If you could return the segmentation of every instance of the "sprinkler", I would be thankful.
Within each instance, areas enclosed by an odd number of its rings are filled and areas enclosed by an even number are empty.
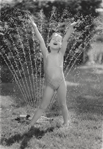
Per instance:
[[[19,123],[27,120],[30,120],[30,115],[18,115],[20,116],[14,119],[19,122]]]

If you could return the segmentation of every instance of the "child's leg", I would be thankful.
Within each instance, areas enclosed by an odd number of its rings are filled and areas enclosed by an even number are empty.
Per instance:
[[[46,109],[49,104],[54,92],[54,91],[51,87],[47,86],[48,87],[45,87],[43,98],[43,100],[41,104],[34,115],[31,121],[30,126],[30,127],[34,125],[35,123]]]
[[[61,84],[58,90],[58,96],[60,104],[62,111],[64,122],[64,124],[67,124],[68,120],[68,110],[66,102],[66,90],[67,92],[66,83],[64,82],[62,83]]]

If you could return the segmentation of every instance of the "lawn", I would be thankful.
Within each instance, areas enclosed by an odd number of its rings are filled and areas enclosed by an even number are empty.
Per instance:
[[[19,95],[13,89],[13,84],[2,84],[1,86],[2,90],[0,99],[1,105],[0,111],[1,113],[1,141],[0,140],[1,145],[1,149],[103,149],[103,124],[102,126],[103,120],[103,67],[98,66],[94,67],[86,66],[82,66],[77,68],[70,72],[66,79],[68,92],[67,93],[67,101],[69,112],[69,119],[70,123],[68,127],[61,127],[62,119],[61,112],[58,110],[52,108],[46,112],[46,116],[47,116],[51,119],[49,120],[44,117],[40,118],[35,125],[36,126],[27,133],[26,128],[29,121],[23,121],[19,123],[14,119],[21,114],[29,114],[32,116],[35,109],[28,105],[19,105]]]

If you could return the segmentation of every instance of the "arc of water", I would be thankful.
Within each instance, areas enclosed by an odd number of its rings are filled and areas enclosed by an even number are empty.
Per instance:
[[[72,60],[75,58],[76,52],[75,52],[70,61],[67,67],[66,66],[65,75],[66,73],[67,72]]]
[[[67,76],[71,69],[74,65],[76,62],[76,61],[83,51],[82,50],[76,58],[69,71],[68,72],[68,74],[66,71],[66,76]],[[89,34],[85,40],[85,41],[90,38],[88,37],[90,36]],[[74,53],[73,58],[75,58],[76,53]],[[82,42],[79,46],[79,49],[80,47],[82,44]],[[68,70],[69,66],[68,64],[67,69]]]
[[[77,43],[74,43],[71,49],[68,54],[68,56],[66,56],[65,62],[68,58],[70,53],[76,44]],[[83,35],[85,33],[85,29],[83,33],[82,31],[82,34],[78,35],[80,36],[76,38],[78,39],[76,40],[80,39],[81,35]],[[90,24],[90,26],[91,26],[91,25]],[[74,30],[74,32],[75,32],[75,31]]]
[[[41,78],[42,80],[41,76],[42,72],[41,74],[41,61],[38,69],[39,69],[39,77],[38,81],[39,79],[38,86],[39,87],[38,94],[39,92],[38,96],[39,100],[38,99],[37,105],[41,104],[40,103],[40,101],[42,93],[42,87]]]
[[[18,65],[13,54],[13,53],[9,47],[5,42],[5,39],[4,41],[5,45],[7,45],[9,50],[12,55],[12,57],[16,66],[17,69],[19,73],[20,77],[22,77],[21,73],[20,73]],[[15,46],[11,36],[9,34],[9,36],[12,41],[13,48],[15,48]],[[23,86],[23,91],[25,94],[25,86],[24,82],[22,82]],[[18,57],[19,59],[19,63],[20,61],[20,57]],[[26,93],[26,97],[27,99],[27,95]],[[19,56],[18,54],[17,56]],[[15,70],[15,69],[14,68],[14,70]]]
[[[65,63],[68,58],[74,47],[75,47],[76,43],[74,43],[69,51],[68,55],[66,56],[65,61]],[[81,36],[84,32],[78,36],[77,39],[78,40],[79,40]]]
[[[22,70],[22,71],[25,77],[25,72],[20,58],[20,53],[19,53],[17,48],[10,34],[9,36],[12,42],[13,46],[13,47],[15,50],[19,59],[19,62],[21,66]],[[26,81],[22,81],[24,80],[22,78],[21,80],[24,86],[25,93],[29,99],[29,94],[28,94],[26,85],[25,84]],[[20,73],[21,79],[22,77]],[[15,59],[14,60],[15,62]],[[19,68],[18,67],[18,69],[19,69]]]
[[[82,53],[82,51],[77,55],[79,56],[75,57],[76,53],[73,55],[73,58],[75,58],[74,62],[67,73],[66,72],[66,76],[67,76],[75,64],[78,58]]]
[[[34,60],[35,66],[35,76],[34,74],[35,78],[35,100],[34,105],[37,101],[38,97],[38,82],[37,79],[38,81],[37,74],[38,76],[37,71],[38,71],[36,65],[36,53],[34,49],[36,49],[36,45],[33,43],[35,43],[34,38],[35,40],[34,34],[35,34],[32,26],[31,25],[32,32],[33,46],[34,47],[33,50],[34,54],[33,52],[34,56]]]
[[[22,47],[24,57],[26,66],[27,68],[27,72],[30,77],[29,70],[28,66],[25,52],[23,44],[21,40],[20,33],[19,35],[18,27],[15,25],[17,33],[18,33],[18,39]],[[26,76],[24,68],[22,67],[23,68],[24,76],[25,80],[28,93],[28,94],[30,98],[28,99],[31,105],[31,100],[32,98],[29,87],[28,85]]]
[[[34,92],[34,83],[33,70],[33,65],[31,56],[31,52],[28,39],[27,36],[27,31],[23,22],[23,27],[26,33],[26,35],[25,36],[28,44],[29,58],[31,67],[32,75],[33,84],[32,86],[32,82],[30,78],[30,71],[29,74],[29,78],[31,91],[32,98],[31,101],[33,105]],[[29,70],[28,69],[28,71],[29,71]]]
[[[39,83],[40,87],[40,91],[39,89],[40,93],[39,92],[40,97],[39,97],[41,100],[41,97],[43,94],[42,95],[43,91],[42,87],[43,89],[42,84],[43,86],[42,81],[42,76],[41,69],[42,71],[42,66],[41,62],[40,63],[39,69],[40,75],[39,77],[40,81],[40,85]],[[43,25],[43,9],[41,9],[40,14],[40,25],[39,29],[40,29],[42,35]],[[40,105],[40,100],[38,100],[38,104]],[[41,61],[41,54],[40,56],[40,61]]]
[[[8,64],[7,60],[5,58],[2,53],[0,53],[6,64],[8,67],[11,73],[11,72],[18,86],[19,89],[19,88],[22,94],[22,96],[24,97],[24,99],[27,104],[27,100],[25,100],[26,99],[25,93],[24,93],[24,90],[22,89],[22,86],[20,81],[18,77],[18,76],[14,68],[13,67],[10,60],[8,58],[7,54],[6,57],[8,60],[9,61],[10,65]],[[11,66],[11,68],[10,67]],[[12,68],[12,69],[11,69]]]
[[[16,25],[16,27],[18,34],[20,43],[22,47],[24,57],[27,70],[27,74],[28,72],[30,86],[32,86],[31,83],[30,75],[29,68],[27,62],[26,54],[24,48],[22,41],[20,36],[19,31],[17,27]],[[29,99],[32,104],[31,98],[32,99],[33,98],[31,92],[30,91],[30,87],[29,89],[28,83],[26,77],[25,75],[25,77],[27,86],[29,93],[30,99]],[[30,56],[30,55],[29,54],[29,56]]]
[[[65,59],[65,63],[66,62],[69,56],[76,44],[77,43],[74,43],[71,48],[68,54]],[[84,35],[82,34],[86,32],[85,31],[76,38],[78,39],[76,40],[79,40],[81,36],[82,35]],[[65,70],[66,72],[67,67]],[[71,63],[71,62],[72,61],[68,62]],[[72,59],[73,61],[73,56]],[[68,66],[69,66],[69,65],[68,64]]]
[[[69,52],[68,53],[68,54],[65,59],[65,63],[66,62],[69,56],[76,44],[77,43],[74,43]]]
[[[75,59],[75,60],[70,69],[66,75],[66,78],[67,76],[75,64],[78,58],[81,54],[83,52],[80,52],[76,58]]]
[[[39,85],[38,83],[39,87],[38,85],[39,89],[39,93],[38,96],[39,94],[38,98],[41,99],[42,93],[42,80],[41,82],[42,78],[42,73],[41,72],[42,68],[41,63],[40,61],[39,68],[38,67],[39,71],[39,83],[38,81]],[[39,105],[40,101],[39,99],[37,104]],[[41,62],[41,59],[40,60]]]
[[[36,87],[36,98],[35,102],[37,105],[39,98],[39,92],[38,79],[38,73],[37,64],[37,60],[36,62],[37,58],[35,54],[34,59],[35,57],[34,63],[35,61],[35,75]],[[35,47],[36,49],[36,46]]]

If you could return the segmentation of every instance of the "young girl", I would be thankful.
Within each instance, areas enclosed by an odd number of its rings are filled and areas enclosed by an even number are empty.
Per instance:
[[[44,64],[45,80],[45,84],[46,84],[42,101],[41,105],[39,107],[35,113],[33,117],[29,126],[29,128],[32,127],[46,109],[49,104],[52,97],[55,91],[57,91],[57,92],[59,99],[62,111],[63,118],[64,122],[63,124],[67,124],[68,122],[68,110],[66,102],[66,84],[63,72],[63,59],[66,49],[67,45],[67,41],[71,34],[74,30],[74,28],[73,28],[76,23],[77,22],[72,23],[69,28],[66,34],[63,39],[62,36],[58,33],[53,33],[52,37],[48,46],[50,47],[50,53],[49,53],[44,41],[44,40],[41,35],[36,25],[30,16],[30,19],[34,28],[35,33],[39,41],[41,50],[43,55]]]

